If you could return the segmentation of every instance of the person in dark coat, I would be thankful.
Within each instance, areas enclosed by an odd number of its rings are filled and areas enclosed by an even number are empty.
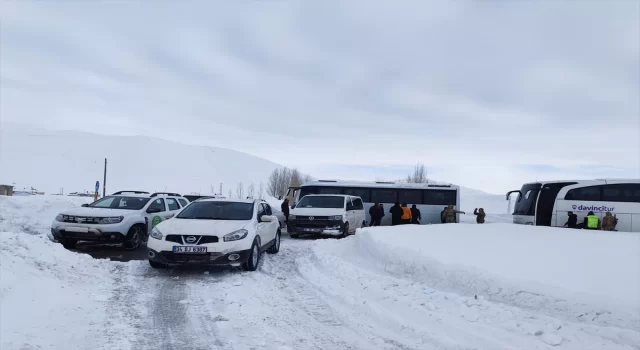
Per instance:
[[[420,224],[421,217],[421,213],[420,211],[415,204],[413,204],[411,210],[411,218],[412,216],[411,223],[414,224]]]
[[[370,226],[378,226],[380,225],[381,217],[380,208],[378,203],[375,203],[369,210],[369,214],[371,218],[371,221]]]
[[[285,217],[285,222],[288,224],[289,215],[290,211],[289,202],[287,198],[286,197],[281,205],[281,210],[283,214]]]
[[[392,226],[400,225],[402,221],[401,218],[403,214],[403,211],[398,202],[397,202],[390,208],[390,212],[392,217]]]
[[[571,211],[569,211],[568,214],[568,219],[564,226],[570,228],[577,228],[577,224],[578,218],[576,214],[575,214]]]
[[[475,208],[474,211],[474,215],[476,215],[476,220],[477,224],[484,224],[486,215],[483,208],[480,208],[478,211],[478,208]]]
[[[446,222],[445,215],[445,214],[447,207],[444,207],[445,208],[441,211],[440,215],[442,224]]]

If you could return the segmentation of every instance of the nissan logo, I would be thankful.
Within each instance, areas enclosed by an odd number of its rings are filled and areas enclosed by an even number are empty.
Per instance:
[[[188,243],[192,243],[196,242],[197,238],[194,236],[189,236],[185,238],[185,241]]]
[[[315,217],[311,216],[309,218],[310,221],[314,220],[314,218]]]

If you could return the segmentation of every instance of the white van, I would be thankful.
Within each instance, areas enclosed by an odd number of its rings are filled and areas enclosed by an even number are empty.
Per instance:
[[[303,197],[293,206],[289,216],[289,221],[287,225],[287,230],[292,238],[296,238],[303,234],[322,234],[345,237],[351,234],[355,234],[356,228],[361,228],[366,226],[366,215],[362,199],[357,196],[324,194],[322,195],[307,195]]]

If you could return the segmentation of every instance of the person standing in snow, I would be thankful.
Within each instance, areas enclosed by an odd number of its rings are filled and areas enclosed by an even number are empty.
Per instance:
[[[392,226],[395,226],[401,224],[401,218],[403,214],[403,211],[398,202],[396,202],[390,209],[390,213],[392,217]]]
[[[602,220],[602,230],[610,231],[614,230],[617,224],[617,217],[613,216],[611,212],[607,211],[604,218]]]
[[[571,211],[569,211],[568,214],[568,219],[564,226],[570,228],[577,228],[577,222],[578,218],[576,214],[575,214]]]
[[[420,224],[421,217],[421,213],[420,211],[415,204],[413,204],[411,210],[411,218],[412,216],[411,223],[414,224]]]
[[[286,197],[281,205],[281,210],[283,214],[285,217],[285,223],[288,224],[289,215],[290,211],[289,202],[287,198]]]
[[[465,212],[461,211],[459,211],[453,208],[453,205],[448,205],[448,206],[445,210],[444,217],[445,215],[445,223],[456,223],[456,214],[460,213],[465,214],[467,214]]]
[[[406,224],[410,224],[412,219],[412,216],[411,211],[408,207],[406,203],[404,205],[403,203],[401,207],[402,211],[401,222],[403,225]]]
[[[369,214],[371,218],[371,222],[370,226],[379,226],[381,217],[380,214],[380,210],[379,203],[375,203],[374,205],[370,207],[369,212]]]
[[[584,228],[592,230],[596,230],[600,228],[600,221],[599,217],[595,215],[593,211],[590,211],[586,217],[584,219]]]
[[[476,220],[477,224],[483,224],[485,221],[485,217],[486,215],[483,208],[480,208],[478,211],[478,208],[475,208],[474,211],[474,215],[476,215]]]

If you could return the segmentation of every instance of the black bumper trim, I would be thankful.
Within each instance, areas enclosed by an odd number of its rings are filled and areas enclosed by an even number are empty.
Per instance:
[[[51,229],[52,236],[59,242],[67,239],[80,241],[101,242],[122,242],[124,238],[123,234],[119,232],[90,232],[86,233],[72,232],[68,232],[63,229],[55,230],[56,229]],[[114,238],[110,238],[113,234]]]
[[[233,252],[225,254],[213,252],[209,252],[204,254],[196,254],[174,253],[171,251],[158,252],[148,247],[148,252],[153,252],[155,257],[151,258],[149,255],[149,260],[163,264],[174,265],[220,265],[241,264],[247,262],[251,253],[251,249]],[[239,258],[235,260],[229,260],[229,256],[234,254],[239,255]]]

